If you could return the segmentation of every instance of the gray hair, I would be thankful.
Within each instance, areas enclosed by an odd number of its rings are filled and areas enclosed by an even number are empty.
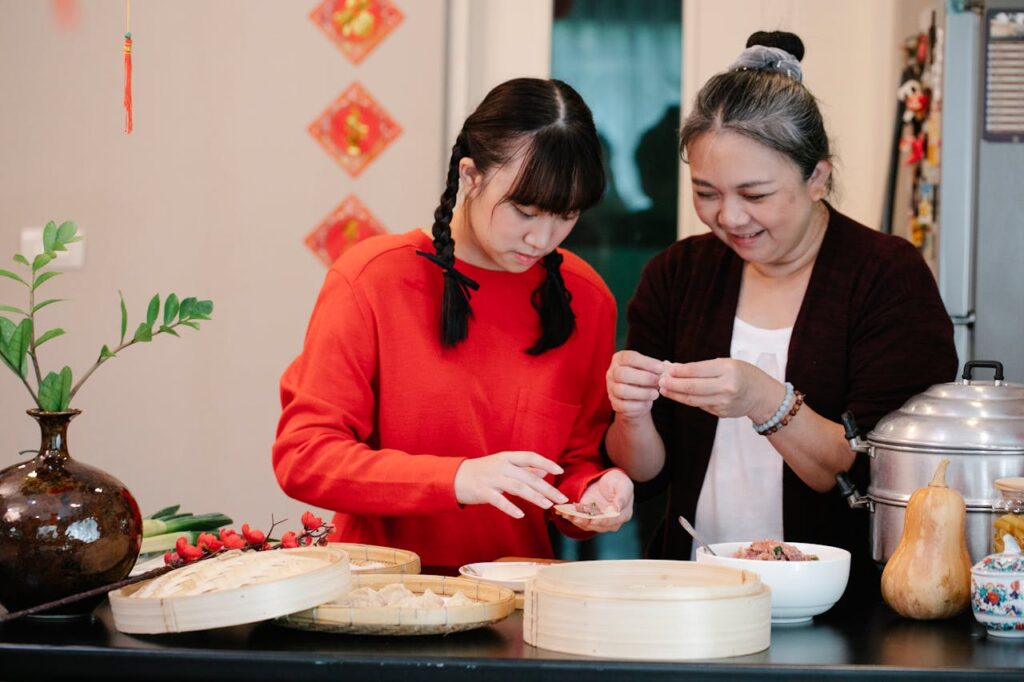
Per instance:
[[[749,138],[790,158],[798,167],[804,180],[809,179],[819,161],[832,161],[829,142],[817,101],[800,80],[799,64],[791,54],[778,48],[755,46],[744,51],[731,70],[713,76],[700,90],[680,132],[680,156],[686,162],[686,147],[700,135],[714,131],[731,131]],[[833,185],[831,175],[827,187],[830,192]],[[796,63],[797,75],[790,73]]]
[[[781,48],[762,45],[754,45],[744,50],[733,64],[729,67],[729,71],[748,70],[775,71],[786,74],[797,81],[802,81],[802,69],[799,62],[795,56]]]

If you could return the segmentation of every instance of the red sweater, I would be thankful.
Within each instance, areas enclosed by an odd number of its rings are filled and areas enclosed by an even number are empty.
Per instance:
[[[562,270],[577,318],[577,329],[565,345],[533,357],[524,352],[539,336],[539,317],[531,304],[531,294],[545,273],[539,264],[522,274],[485,270],[459,261],[456,267],[481,285],[473,295],[468,339],[451,349],[441,347],[439,331],[443,279],[439,268],[414,251],[433,251],[430,239],[421,231],[375,237],[356,245],[330,269],[313,312],[302,352],[281,377],[282,412],[272,459],[279,483],[289,496],[336,512],[334,540],[399,547],[417,552],[425,565],[457,566],[507,555],[549,557],[553,554],[546,530],[547,512],[516,497],[511,498],[527,515],[518,521],[488,505],[459,506],[454,495],[454,476],[462,460],[509,450],[531,450],[558,462],[566,471],[554,484],[572,500],[577,500],[588,485],[603,473],[597,448],[611,415],[605,387],[605,373],[614,349],[615,303],[602,278],[580,259],[566,252]],[[580,537],[575,528],[558,519],[562,531]]]

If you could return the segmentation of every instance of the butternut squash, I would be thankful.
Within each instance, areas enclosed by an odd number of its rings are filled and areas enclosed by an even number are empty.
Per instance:
[[[905,617],[921,620],[948,618],[962,611],[970,602],[971,563],[966,540],[966,506],[960,493],[946,486],[945,475],[949,461],[943,458],[928,486],[915,490],[907,504],[903,531],[897,547],[885,567],[881,581],[883,598],[894,611]]]

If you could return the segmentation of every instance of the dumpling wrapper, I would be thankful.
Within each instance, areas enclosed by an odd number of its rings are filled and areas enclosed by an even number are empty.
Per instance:
[[[584,511],[580,511],[574,503],[567,503],[554,506],[554,510],[561,515],[566,517],[579,518],[593,520],[611,518],[618,516],[621,513],[617,511],[605,511],[594,514]]]

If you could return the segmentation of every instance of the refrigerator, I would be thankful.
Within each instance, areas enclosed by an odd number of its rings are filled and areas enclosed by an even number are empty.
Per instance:
[[[961,366],[968,360],[995,360],[1003,363],[1006,380],[1024,383],[1024,0],[991,0],[984,2],[950,2],[944,18],[942,135],[940,167],[941,185],[937,232],[937,277],[942,297],[954,324],[957,348]]]

